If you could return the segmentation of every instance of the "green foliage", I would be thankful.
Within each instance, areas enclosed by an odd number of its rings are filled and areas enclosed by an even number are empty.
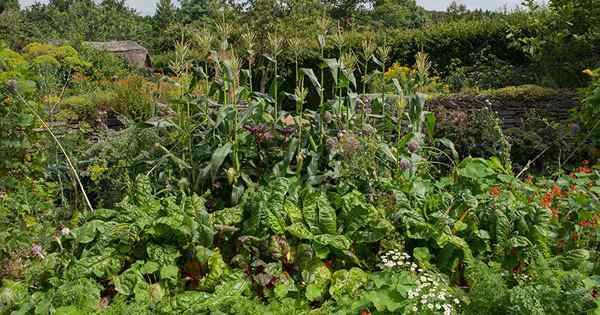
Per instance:
[[[156,26],[159,30],[163,30],[171,24],[175,22],[175,6],[171,0],[160,0],[156,7],[156,12],[154,16]]]
[[[0,38],[1,41],[4,41],[12,47],[16,45],[21,45],[24,43],[27,36],[26,30],[25,21],[20,11],[10,8],[3,10],[0,7],[0,32],[2,35]],[[18,2],[13,0],[8,0],[9,6],[11,2]],[[5,0],[3,3],[7,2]]]
[[[426,14],[424,9],[417,5],[415,1],[409,1],[401,0],[399,1],[381,0],[379,1],[374,1],[374,7],[371,13],[371,18],[374,24],[387,28],[417,28],[425,24],[426,20]]]
[[[147,20],[140,16],[132,9],[126,6],[125,1],[104,1],[99,3],[89,0],[81,1],[54,1],[47,5],[41,4],[33,5],[23,13],[30,25],[28,32],[32,38],[40,40],[48,39],[65,40],[77,42],[81,41],[122,40],[138,40],[143,43],[151,40],[143,34],[151,34],[151,25]]]
[[[456,139],[474,143],[484,138],[496,146],[477,157],[460,158],[457,148],[450,140],[436,137],[436,122],[443,121],[427,110],[427,97],[420,93],[434,85],[429,57],[419,52],[409,78],[387,74],[391,85],[359,94],[354,57],[350,56],[339,32],[334,36],[338,59],[320,54],[321,67],[298,69],[292,90],[284,83],[279,61],[286,59],[278,36],[271,34],[264,58],[247,45],[242,53],[233,46],[237,36],[226,24],[226,11],[215,35],[219,40],[217,51],[205,41],[178,44],[170,68],[172,76],[131,74],[107,57],[74,51],[70,46],[29,45],[21,56],[8,49],[2,49],[2,74],[15,81],[2,82],[2,132],[20,140],[7,149],[0,147],[6,166],[0,169],[9,180],[0,189],[0,313],[213,314],[449,314],[583,314],[597,312],[600,265],[598,222],[600,176],[593,162],[587,162],[567,176],[561,168],[555,177],[522,179],[523,173],[513,174],[511,148],[495,114],[484,110],[472,116],[482,129],[465,130]],[[32,107],[45,129],[73,154],[73,169],[79,169],[94,210],[81,209],[81,190],[72,188],[63,160],[42,158],[36,169],[26,155],[52,156],[43,139],[35,138]],[[368,70],[371,59],[385,72],[390,63],[387,48],[365,49],[365,77],[380,76],[385,82],[386,74]],[[260,93],[250,84],[252,59],[259,56],[266,86]],[[105,1],[98,5],[109,11],[123,8],[123,1]],[[62,11],[84,2],[56,2],[49,7]],[[305,76],[319,97],[318,105],[309,99]],[[549,91],[526,88],[532,95]],[[66,75],[52,82],[52,72]],[[333,86],[324,79],[325,74],[333,79]],[[101,69],[89,69],[91,62]]]
[[[111,109],[126,117],[134,120],[143,121],[153,116],[156,111],[156,104],[152,96],[152,88],[151,83],[146,82],[139,76],[129,76],[116,82],[113,86],[113,97],[110,101],[110,105]]]
[[[6,10],[17,10],[20,8],[18,0],[4,0],[0,5],[0,13],[4,12]]]
[[[591,75],[592,81],[588,88],[583,90],[583,105],[577,115],[578,120],[580,121],[585,129],[590,135],[585,135],[587,141],[591,141],[595,147],[599,147],[598,137],[600,130],[600,126],[597,119],[600,115],[600,81],[599,77],[600,70],[592,71],[588,69],[586,71],[588,75]]]

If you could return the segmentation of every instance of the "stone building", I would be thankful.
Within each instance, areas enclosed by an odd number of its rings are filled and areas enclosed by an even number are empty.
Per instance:
[[[150,56],[148,50],[134,41],[110,41],[106,42],[85,42],[95,49],[101,51],[105,51],[122,57],[131,65],[138,68],[150,68],[152,65]]]

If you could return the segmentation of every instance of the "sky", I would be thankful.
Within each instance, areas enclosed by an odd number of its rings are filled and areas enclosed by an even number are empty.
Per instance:
[[[473,9],[479,8],[483,9],[494,10],[505,7],[511,9],[517,6],[522,0],[457,0],[457,2],[465,4],[468,8]],[[140,13],[149,15],[153,14],[155,6],[158,0],[127,0],[128,4]],[[452,0],[417,0],[418,3],[428,9],[433,10],[445,10]],[[20,0],[21,5],[26,6],[36,2],[47,3],[49,0]]]

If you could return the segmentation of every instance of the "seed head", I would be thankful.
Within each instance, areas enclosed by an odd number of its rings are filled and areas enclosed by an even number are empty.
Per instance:
[[[330,151],[334,151],[338,144],[338,139],[334,137],[331,137],[326,140],[326,145],[329,150]]]
[[[32,255],[41,259],[44,259],[45,257],[43,253],[43,249],[41,245],[35,244],[33,244],[31,250]]]
[[[363,134],[366,135],[372,135],[377,133],[377,129],[373,127],[373,126],[369,124],[365,124],[363,127]]]
[[[18,84],[16,80],[12,79],[10,80],[8,80],[6,84],[7,86],[8,91],[13,94],[16,94],[18,91]]]
[[[328,111],[323,114],[323,119],[327,124],[331,123],[331,122],[333,118],[332,114],[330,114],[332,113]]]
[[[419,143],[415,138],[408,143],[407,147],[409,151],[409,152],[414,153],[418,151],[420,147],[420,145]]]
[[[343,151],[345,155],[350,156],[354,154],[360,150],[361,146],[361,144],[356,136],[352,134],[344,134],[340,139],[340,143],[342,150]]]
[[[410,161],[406,159],[402,159],[400,162],[400,167],[403,171],[407,170],[411,167],[411,163]]]

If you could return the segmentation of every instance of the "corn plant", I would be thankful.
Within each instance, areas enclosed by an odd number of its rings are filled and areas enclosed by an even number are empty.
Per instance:
[[[368,36],[361,44],[361,56],[363,61],[362,76],[363,89],[362,92],[363,95],[367,93],[367,86],[369,79],[369,63],[372,59],[377,48],[377,47],[371,36]]]
[[[271,51],[269,55],[264,55],[274,66],[273,92],[274,104],[274,114],[273,112],[274,122],[278,120],[279,115],[278,108],[279,104],[278,93],[279,95],[278,86],[279,82],[278,69],[278,57],[283,51],[283,45],[284,43],[283,38],[276,34],[269,33],[268,36],[269,47]]]
[[[386,70],[386,62],[388,61],[389,55],[391,51],[391,47],[385,45],[377,48],[377,57],[379,58],[374,60],[380,65],[381,69],[382,86],[381,87],[381,102],[382,110],[381,114],[385,117],[385,102],[386,104],[385,96],[386,92],[385,77],[384,77]]]
[[[247,73],[248,81],[248,85],[251,93],[253,90],[253,78],[252,67],[255,62],[256,54],[255,47],[256,35],[253,31],[248,31],[242,35],[242,42],[246,52],[248,69]]]

